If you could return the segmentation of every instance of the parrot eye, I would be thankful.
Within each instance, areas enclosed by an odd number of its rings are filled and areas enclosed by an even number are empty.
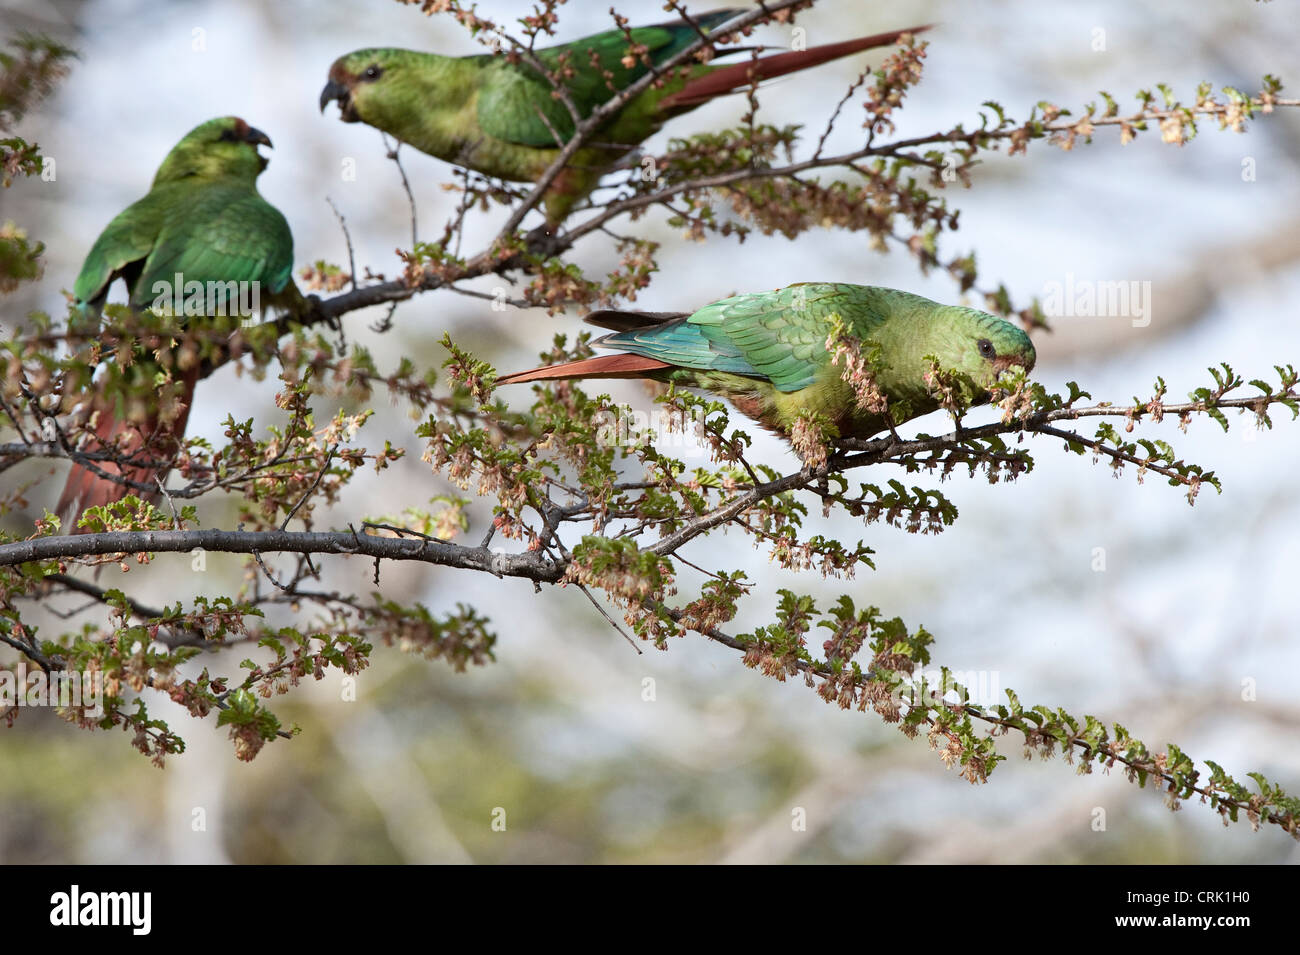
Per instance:
[[[363,72],[363,78],[369,80],[375,80],[379,78],[383,71],[378,65],[372,64]]]
[[[997,355],[996,350],[991,342],[987,339],[980,339],[977,343],[977,348],[981,356],[986,359],[994,359]]]

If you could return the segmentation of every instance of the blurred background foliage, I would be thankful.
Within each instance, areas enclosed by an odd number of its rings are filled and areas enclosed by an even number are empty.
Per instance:
[[[444,609],[466,601],[491,614],[500,636],[495,664],[464,673],[380,647],[349,703],[335,680],[301,687],[276,709],[304,732],[242,765],[212,719],[198,725],[162,699],[151,703],[189,742],[161,773],[119,737],[77,732],[51,713],[27,711],[0,738],[0,861],[10,862],[1283,862],[1300,860],[1300,847],[1279,832],[1222,827],[1215,814],[1192,803],[1176,814],[1116,773],[1077,777],[1063,761],[1020,761],[1014,737],[988,786],[972,787],[894,729],[743,669],[734,652],[695,638],[637,656],[578,593],[427,567],[385,567],[384,595]],[[1294,481],[1300,432],[1282,416],[1271,434],[1235,417],[1228,435],[1206,420],[1178,439],[1179,452],[1221,474],[1224,494],[1203,493],[1193,509],[1161,480],[1140,485],[1039,442],[1036,470],[1011,487],[957,479],[944,486],[962,517],[937,539],[875,525],[865,532],[879,569],[850,583],[854,598],[937,634],[936,660],[1041,702],[1119,722],[1157,749],[1167,740],[1238,775],[1257,769],[1294,792],[1300,777],[1300,707],[1292,684],[1300,663],[1293,576],[1300,554]],[[406,195],[375,131],[317,115],[316,95],[336,54],[374,44],[475,53],[477,46],[454,22],[383,0],[172,0],[0,0],[6,31],[39,30],[81,52],[68,79],[17,128],[57,162],[55,181],[28,180],[0,193],[0,219],[20,222],[48,245],[44,278],[5,298],[6,318],[38,308],[58,312],[91,240],[113,214],[143,193],[160,157],[192,125],[215,114],[240,114],[276,141],[260,190],[293,224],[297,265],[347,258],[327,196],[347,215],[360,264],[394,276],[410,236]],[[1023,157],[994,156],[948,201],[964,209],[954,251],[976,250],[985,285],[1005,281],[1019,306],[1065,279],[1152,281],[1154,321],[1063,317],[1039,345],[1038,377],[1054,390],[1074,378],[1099,399],[1130,400],[1163,374],[1174,397],[1206,382],[1206,365],[1227,360],[1250,378],[1300,358],[1300,115],[1287,110],[1252,122],[1244,137],[1210,129],[1180,149],[1150,134],[1122,148],[1113,129],[1068,153],[1039,142]],[[1187,97],[1201,80],[1253,91],[1265,71],[1300,84],[1300,26],[1289,3],[1071,3],[917,1],[882,6],[827,0],[799,18],[811,44],[933,20],[926,77],[898,117],[900,137],[974,120],[981,101],[994,98],[1019,118],[1042,98],[1076,111],[1105,88],[1129,107],[1135,92],[1163,81]],[[664,243],[660,277],[638,300],[643,308],[684,309],[736,292],[816,279],[890,285],[955,302],[953,282],[838,233],[688,244],[653,215],[639,229]],[[371,332],[372,314],[348,315],[348,334],[390,368],[403,356],[437,366],[442,330],[503,369],[523,366],[574,321],[434,292],[401,306],[390,333]],[[861,65],[856,57],[773,84],[761,99],[773,121],[820,124]],[[242,572],[237,558],[210,554],[204,575],[170,554],[131,576],[134,595],[157,603],[186,593],[232,594]],[[444,492],[415,454],[383,474],[358,477],[338,508],[339,523]],[[222,418],[266,414],[276,383],[251,381],[229,366],[199,388],[190,432],[218,440]],[[423,236],[432,237],[455,207],[450,166],[406,150]],[[778,585],[831,597],[841,585],[776,573],[756,551],[745,568],[757,585],[733,631],[768,623]],[[30,481],[31,513],[4,515],[4,529],[16,532],[53,501],[63,467],[45,462],[5,479]],[[361,443],[376,448],[388,437],[414,448],[408,415],[380,399]],[[733,124],[745,105],[732,97],[673,122],[670,135]],[[560,40],[605,28],[604,10],[578,4],[561,11]],[[617,7],[635,23],[664,19],[655,0],[628,0]],[[595,269],[617,261],[613,247],[588,241],[575,257]],[[753,458],[789,468],[789,450],[764,435]],[[737,539],[717,535],[691,551],[697,563],[727,552]],[[480,11],[501,20],[528,12],[528,4],[493,0]],[[343,564],[348,586],[367,593],[370,564]],[[205,503],[205,524],[218,525],[233,511]],[[638,406],[647,399],[635,384],[610,389]],[[467,246],[492,234],[487,219],[467,231]],[[791,831],[793,808],[807,810],[807,832]],[[850,145],[861,132],[849,121],[835,134]],[[356,182],[339,176],[345,157],[357,161]],[[771,26],[759,36],[781,46],[789,36]],[[491,828],[495,809],[505,809],[505,832]]]

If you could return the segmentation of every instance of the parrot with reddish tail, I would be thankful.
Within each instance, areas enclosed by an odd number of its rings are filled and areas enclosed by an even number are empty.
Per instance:
[[[1002,319],[973,308],[943,305],[905,291],[841,283],[803,283],[772,291],[737,295],[710,304],[692,313],[654,313],[605,310],[592,313],[586,321],[615,331],[593,343],[619,352],[500,376],[497,384],[597,378],[644,378],[704,390],[721,396],[768,429],[789,438],[801,418],[818,414],[830,422],[842,438],[866,438],[943,407],[933,375],[935,360],[943,373],[955,373],[955,383],[967,405],[986,403],[1003,373],[1016,367],[1030,372],[1035,362],[1035,348],[1023,330]],[[877,400],[863,402],[864,385]]]
[[[293,257],[292,235],[284,216],[258,194],[255,182],[269,161],[258,152],[258,145],[272,146],[268,136],[238,117],[221,117],[204,122],[185,135],[164,158],[148,193],[114,218],[94,242],[73,287],[75,321],[98,322],[111,285],[120,277],[126,283],[129,306],[140,311],[151,307],[170,315],[180,329],[207,316],[238,314],[249,303],[298,311],[305,303],[291,276]],[[181,445],[199,373],[198,362],[184,369],[139,346],[124,371],[129,387],[122,395],[106,394],[102,377],[86,398],[92,437],[81,450],[109,453],[117,461],[95,461],[101,471],[140,484],[158,484],[171,469],[161,463],[173,458]],[[78,515],[87,508],[113,503],[130,494],[149,500],[159,495],[107,479],[80,464],[73,464],[56,509],[75,530]]]
[[[501,53],[452,57],[397,48],[371,48],[347,53],[333,63],[319,101],[322,113],[329,102],[338,101],[342,121],[371,125],[430,155],[492,177],[519,182],[537,182],[553,163],[575,130],[574,116],[549,78],[525,60]],[[858,52],[888,45],[929,26],[921,26],[723,65],[693,62],[630,99],[592,134],[587,145],[577,151],[546,193],[544,204],[548,226],[554,227],[595,188],[603,174],[669,120],[721,95],[748,88],[754,83],[811,67]],[[682,20],[624,31],[616,29],[532,52],[537,62],[560,79],[581,121],[651,70],[656,69],[700,38],[746,10],[729,7],[699,15],[692,24]],[[715,56],[735,55],[746,50],[718,47]],[[640,55],[630,51],[629,40],[637,45]]]

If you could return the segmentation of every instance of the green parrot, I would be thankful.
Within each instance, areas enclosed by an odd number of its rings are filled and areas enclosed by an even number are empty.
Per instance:
[[[705,390],[720,395],[768,429],[789,438],[802,415],[824,415],[844,438],[866,438],[942,407],[929,382],[933,355],[944,372],[956,372],[958,385],[968,404],[983,404],[1001,374],[1012,367],[1032,370],[1036,352],[1028,336],[1012,323],[972,308],[943,305],[905,291],[841,283],[802,283],[773,291],[743,294],[717,301],[689,314],[597,311],[586,320],[617,332],[597,340],[597,346],[620,349],[619,353],[500,376],[497,384],[590,378],[645,378]],[[863,393],[884,398],[888,407],[875,400],[862,401]]]
[[[576,130],[572,112],[555,94],[552,82],[531,65],[502,53],[452,57],[397,48],[360,49],[336,59],[320,97],[320,109],[337,100],[343,122],[362,122],[386,132],[428,154],[496,178],[520,182],[538,181]],[[547,192],[544,203],[548,226],[554,227],[594,189],[605,172],[669,120],[719,95],[750,87],[751,82],[794,72],[863,50],[893,44],[900,36],[929,28],[922,26],[720,66],[695,62],[630,100],[591,137],[590,144],[578,151]],[[552,73],[568,69],[565,87],[580,118],[585,118],[613,96],[693,43],[701,30],[708,32],[746,10],[729,7],[697,16],[695,25],[680,21],[631,29],[630,38],[645,50],[642,57],[630,57],[628,37],[619,29],[534,51],[535,58]],[[737,48],[720,47],[717,56],[748,52]]]
[[[293,251],[291,230],[282,214],[259,195],[255,182],[269,161],[258,152],[258,145],[272,146],[267,135],[236,116],[209,120],[188,132],[166,156],[148,193],[114,218],[94,242],[74,285],[74,319],[97,323],[111,286],[120,276],[126,283],[129,305],[171,316],[179,326],[207,316],[239,315],[273,306],[298,311],[305,302],[291,278]],[[155,464],[175,455],[184,432],[199,372],[198,363],[160,362],[157,355],[137,347],[130,366],[131,397],[107,395],[101,381],[88,395],[89,422],[95,438],[84,449],[112,451],[116,457]],[[103,478],[74,464],[56,508],[71,525],[86,507],[109,504],[131,494],[148,499],[150,494]],[[97,462],[102,471],[144,484],[164,479],[168,468]]]

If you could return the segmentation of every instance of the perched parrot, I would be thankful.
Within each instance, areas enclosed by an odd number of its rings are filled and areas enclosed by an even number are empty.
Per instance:
[[[239,314],[249,304],[296,309],[304,302],[291,277],[293,254],[291,230],[282,214],[259,195],[255,182],[269,161],[258,152],[258,145],[272,146],[267,135],[236,116],[209,120],[190,131],[166,156],[148,193],[113,219],[91,247],[74,286],[74,315],[97,323],[112,282],[124,278],[131,307],[142,310],[152,306],[172,313],[178,326],[211,315]],[[148,350],[136,349],[129,377],[139,387],[129,399],[104,393],[102,381],[87,398],[94,438],[85,450],[112,450],[116,455],[156,463],[174,456],[185,429],[199,371],[197,367],[182,369],[173,361],[169,371]],[[106,480],[80,465],[73,465],[56,509],[74,529],[77,517],[86,507],[108,504],[132,494],[148,500],[149,493]],[[101,470],[146,484],[166,477],[167,467],[127,466],[98,461]]]
[[[773,291],[743,294],[717,301],[689,314],[597,311],[586,320],[617,332],[594,343],[620,352],[498,377],[498,384],[590,378],[646,378],[701,389],[721,395],[761,425],[788,438],[802,413],[825,415],[843,437],[866,438],[941,407],[927,382],[933,355],[942,370],[956,372],[964,398],[972,404],[984,403],[1000,375],[1012,366],[1032,370],[1036,351],[1025,332],[1007,321],[972,308],[942,305],[914,294],[891,289],[840,283],[802,283]],[[850,370],[850,355],[837,352],[837,344],[853,339],[876,387],[888,402],[888,413],[862,406]]]
[[[518,182],[538,181],[575,131],[574,117],[548,78],[524,61],[511,63],[503,53],[454,57],[394,48],[356,50],[335,60],[319,100],[322,112],[330,101],[339,102],[341,120],[371,125],[428,154],[493,177]],[[751,82],[787,74],[861,51],[894,43],[904,34],[928,29],[922,26],[719,66],[697,62],[633,98],[592,136],[589,145],[578,151],[548,191],[544,203],[548,225],[554,227],[591,191],[606,172],[666,121],[718,96],[751,86]],[[628,37],[620,30],[613,30],[533,52],[537,60],[553,73],[567,57],[566,88],[581,119],[648,72],[642,58],[630,58]],[[696,25],[680,21],[631,29],[631,37],[654,67],[660,66],[700,37]],[[707,33],[746,10],[729,7],[697,16],[697,26]],[[747,52],[721,47],[718,56]]]

